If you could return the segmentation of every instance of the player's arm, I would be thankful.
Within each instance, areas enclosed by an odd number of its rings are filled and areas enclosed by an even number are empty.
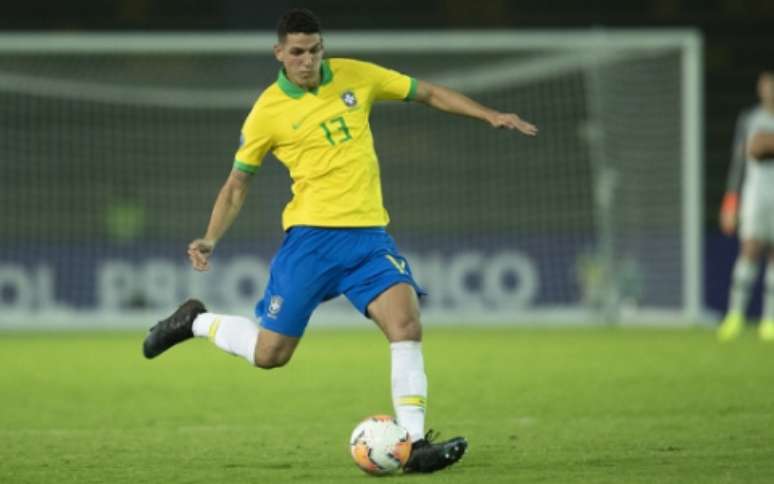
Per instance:
[[[205,236],[190,243],[188,249],[188,254],[194,269],[201,271],[209,270],[208,260],[213,251],[216,244],[225,233],[239,214],[247,194],[252,174],[234,168],[220,190],[215,202]]]
[[[721,231],[725,234],[731,236],[736,230],[738,219],[739,194],[741,190],[744,175],[747,156],[747,125],[750,112],[744,111],[737,120],[732,148],[731,161],[727,182],[727,186],[721,207],[719,218]]]
[[[774,133],[766,132],[757,132],[751,137],[748,148],[748,156],[755,160],[761,160],[770,158],[774,158]]]
[[[418,80],[416,93],[413,99],[436,109],[446,112],[470,117],[484,121],[496,128],[514,129],[530,136],[536,135],[538,130],[534,125],[522,119],[516,113],[503,113],[484,106],[463,94],[452,89],[425,81]]]

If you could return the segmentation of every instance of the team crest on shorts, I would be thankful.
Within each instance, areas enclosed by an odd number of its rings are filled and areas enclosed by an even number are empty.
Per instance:
[[[357,105],[357,99],[355,95],[351,90],[346,90],[348,91],[343,92],[341,96],[341,98],[345,105],[346,105],[351,108]]]
[[[274,317],[278,314],[281,309],[283,302],[283,297],[275,295],[271,297],[269,306],[268,307],[268,314],[270,317]]]

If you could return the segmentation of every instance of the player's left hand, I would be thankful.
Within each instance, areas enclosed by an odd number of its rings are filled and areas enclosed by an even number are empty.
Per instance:
[[[538,128],[534,125],[522,119],[517,115],[513,113],[494,113],[489,119],[489,123],[496,128],[502,128],[521,131],[520,132],[529,136],[535,136],[538,132]]]

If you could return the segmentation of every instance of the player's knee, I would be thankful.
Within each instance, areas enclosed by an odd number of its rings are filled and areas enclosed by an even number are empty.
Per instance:
[[[257,351],[255,355],[255,366],[262,369],[272,369],[285,366],[290,360],[293,352],[280,350],[273,350],[271,351]]]
[[[402,341],[420,341],[422,331],[419,314],[408,313],[395,318],[389,325],[389,338],[391,342]]]

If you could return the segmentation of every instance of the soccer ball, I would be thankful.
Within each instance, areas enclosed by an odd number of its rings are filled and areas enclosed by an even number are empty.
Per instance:
[[[356,465],[367,473],[375,475],[389,474],[398,470],[405,464],[409,457],[411,450],[411,440],[408,431],[399,425],[393,417],[384,415],[378,415],[367,418],[357,425],[350,438],[350,451]]]

